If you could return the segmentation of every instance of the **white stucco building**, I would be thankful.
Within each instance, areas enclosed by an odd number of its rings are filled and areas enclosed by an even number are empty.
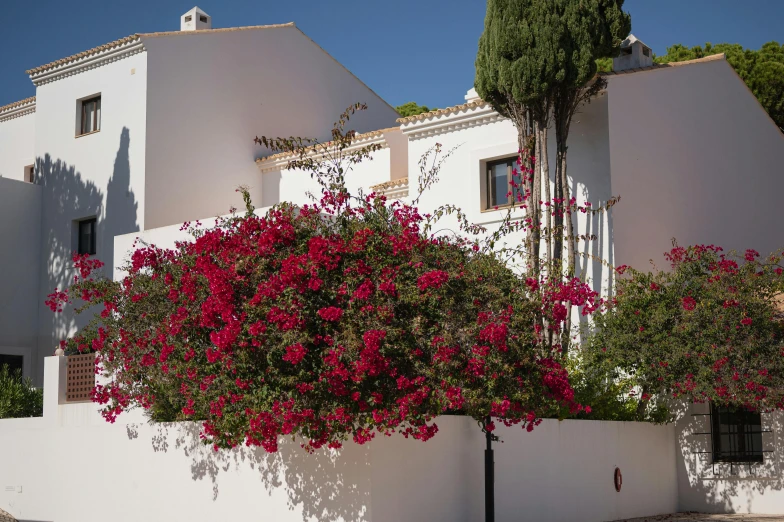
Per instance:
[[[328,137],[333,122],[346,107],[359,101],[369,106],[351,122],[359,132],[394,126],[398,113],[293,24],[212,29],[212,19],[196,7],[181,17],[181,31],[133,35],[27,71],[36,89],[36,96],[0,108],[0,236],[8,242],[0,255],[0,354],[23,357],[23,371],[41,383],[43,357],[52,353],[58,340],[73,332],[79,323],[70,313],[56,318],[43,303],[54,288],[63,288],[73,276],[69,268],[71,253],[80,249],[79,232],[92,233],[84,246],[112,268],[114,236],[221,214],[243,203],[235,188],[247,185],[257,202],[262,200],[262,181],[253,160],[265,152],[252,142],[256,135]]]
[[[310,177],[286,168],[290,155],[273,155],[253,143],[253,136],[309,136],[327,140],[334,120],[349,105],[363,101],[369,108],[350,121],[359,145],[377,143],[381,148],[347,176],[348,186],[410,201],[418,189],[420,156],[439,143],[445,151],[454,149],[436,184],[421,197],[419,207],[426,212],[448,202],[462,208],[469,221],[493,229],[507,212],[492,181],[518,153],[515,127],[469,90],[464,104],[398,120],[393,109],[292,24],[213,30],[211,17],[196,7],[181,17],[181,31],[133,35],[29,71],[37,96],[0,108],[0,239],[16,248],[0,250],[0,356],[22,356],[24,372],[41,383],[44,356],[51,354],[57,341],[75,331],[79,322],[70,314],[54,317],[43,304],[46,294],[70,281],[69,257],[74,250],[88,249],[116,270],[138,236],[165,247],[181,237],[180,222],[215,217],[243,204],[234,189],[247,184],[258,207],[267,207],[283,201],[302,203],[317,186]],[[618,195],[622,199],[609,214],[577,214],[576,232],[599,240],[580,244],[579,269],[597,288],[610,286],[612,271],[596,259],[644,268],[650,259],[660,264],[673,236],[682,244],[717,243],[728,249],[754,248],[765,254],[784,245],[774,220],[784,188],[784,136],[722,55],[667,65],[653,65],[649,47],[631,36],[603,91],[574,118],[569,139],[570,193],[597,208]],[[676,458],[679,508],[720,511],[784,512],[784,442],[779,433],[765,435],[765,476],[741,478],[731,466],[713,466],[711,453],[694,436],[712,428],[695,422],[690,408],[675,429],[680,449]],[[781,426],[780,417],[762,415],[763,427]]]

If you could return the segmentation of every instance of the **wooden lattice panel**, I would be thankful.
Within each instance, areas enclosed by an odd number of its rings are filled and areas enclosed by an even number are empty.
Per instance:
[[[67,356],[66,402],[83,402],[91,400],[90,396],[91,392],[95,385],[95,353],[90,353],[86,354]]]

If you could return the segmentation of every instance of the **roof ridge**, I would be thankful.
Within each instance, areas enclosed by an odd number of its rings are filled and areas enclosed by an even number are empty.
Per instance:
[[[680,61],[676,62],[656,63],[649,66],[635,68],[618,71],[603,72],[598,74],[600,76],[609,76],[622,75],[630,73],[666,68],[678,67],[700,63],[722,60],[726,60],[726,55],[723,53],[716,54],[690,60]]]
[[[33,68],[26,71],[27,75],[32,75],[47,71],[75,60],[93,55],[112,48],[143,38],[165,36],[196,34],[204,34],[248,30],[288,27],[295,27],[294,21],[282,24],[259,25],[229,28],[224,28],[206,29],[194,31],[170,31],[146,33],[136,33],[95,47]]]
[[[3,106],[0,106],[0,112],[8,111],[8,110],[16,108],[35,101],[36,97],[32,96],[15,102],[13,102]]]
[[[167,31],[147,33],[138,33],[138,36],[143,37],[155,37],[181,35],[205,34],[240,31],[247,30],[268,29],[288,27],[295,27],[295,22],[286,22],[288,23],[247,26],[224,28],[204,29],[192,31]]]

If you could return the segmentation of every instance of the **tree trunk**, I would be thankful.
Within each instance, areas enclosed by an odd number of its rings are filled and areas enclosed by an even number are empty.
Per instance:
[[[570,192],[567,174],[567,154],[566,139],[563,140],[564,145],[563,150],[559,156],[559,160],[562,164],[560,171],[562,178],[563,196],[564,200],[563,205],[565,228],[564,232],[567,249],[567,259],[565,276],[567,280],[573,279],[575,272],[575,240],[572,210],[572,206],[570,202]],[[572,303],[570,302],[567,307],[568,312],[563,326],[561,346],[564,354],[568,352],[571,339],[571,321]]]
[[[645,388],[641,389],[641,390],[636,411],[635,417],[637,421],[643,421],[645,416],[645,412],[647,408],[647,402],[642,400],[643,395],[644,396],[648,394]]]
[[[528,203],[529,213],[532,219],[530,225],[532,229],[532,245],[531,254],[532,262],[531,267],[534,274],[538,274],[540,269],[541,229],[541,207],[540,203],[541,197],[541,175],[539,165],[542,155],[540,138],[539,137],[539,124],[534,122],[534,141],[535,145],[534,158],[535,163],[531,165],[532,187],[532,192],[530,200]]]
[[[552,203],[551,196],[549,169],[549,160],[547,134],[549,133],[546,124],[539,127],[539,131],[537,137],[538,147],[540,151],[539,161],[540,179],[544,184],[544,201]],[[550,236],[552,233],[552,215],[551,206],[543,205],[542,210],[545,214],[545,257],[548,274],[552,269],[552,241]]]

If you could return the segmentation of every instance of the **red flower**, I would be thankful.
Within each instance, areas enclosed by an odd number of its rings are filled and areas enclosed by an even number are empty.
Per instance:
[[[447,272],[440,270],[435,270],[426,273],[420,276],[417,281],[418,287],[420,291],[424,291],[430,288],[438,289],[449,280],[449,275]]]
[[[289,362],[294,365],[300,363],[307,353],[307,349],[299,343],[286,347],[286,353],[283,357],[283,360]]]
[[[682,305],[683,309],[689,311],[694,310],[696,306],[696,302],[695,299],[690,296],[688,296],[682,299]]]
[[[335,307],[326,307],[318,310],[318,314],[323,320],[327,321],[336,322],[340,320],[343,314],[343,310],[339,308]]]

